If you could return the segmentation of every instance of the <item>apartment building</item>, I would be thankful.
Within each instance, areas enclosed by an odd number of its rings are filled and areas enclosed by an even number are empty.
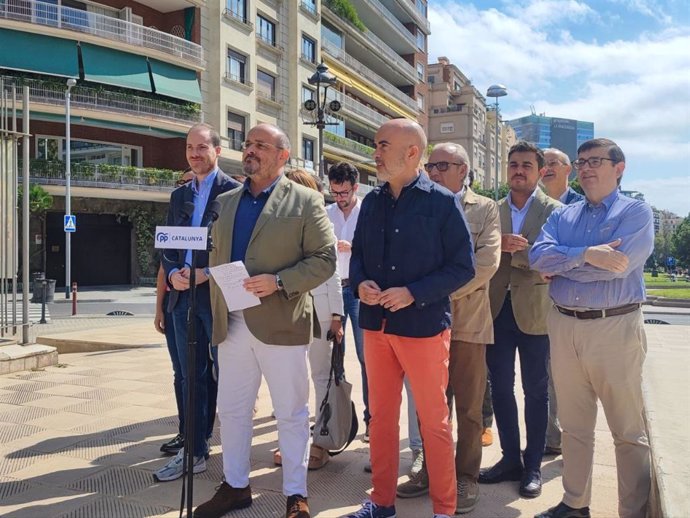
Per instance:
[[[461,145],[467,150],[470,160],[470,167],[474,173],[475,182],[487,189],[493,189],[495,185],[496,161],[499,167],[499,183],[506,183],[506,162],[507,150],[515,141],[515,132],[499,119],[498,138],[498,147],[496,143],[496,126],[495,109],[487,108],[486,99],[458,67],[450,62],[447,57],[439,57],[438,62],[428,65],[428,79],[430,99],[428,133],[430,143],[453,142]]]
[[[549,117],[543,114],[539,115],[533,113],[527,116],[512,120],[508,122],[514,129],[518,138],[531,142],[543,149],[552,147],[559,149],[567,154],[571,160],[576,160],[578,147],[584,142],[594,138],[594,123],[563,118]]]
[[[66,94],[68,79],[75,80],[71,92],[71,212],[77,216],[77,230],[72,237],[72,278],[81,285],[130,284],[152,273],[156,263],[140,245],[143,231],[135,212],[151,222],[163,216],[174,180],[174,171],[185,167],[184,136],[191,125],[201,119],[201,95],[197,75],[206,66],[200,40],[199,8],[205,4],[204,0],[25,0],[0,3],[0,88],[8,98],[14,84],[20,102],[24,84],[30,87],[30,173],[32,183],[39,183],[54,197],[54,205],[45,216],[47,233],[43,238],[38,219],[32,219],[31,271],[43,269],[41,257],[45,248],[47,277],[63,282],[65,278],[65,234],[63,229],[66,189]]]

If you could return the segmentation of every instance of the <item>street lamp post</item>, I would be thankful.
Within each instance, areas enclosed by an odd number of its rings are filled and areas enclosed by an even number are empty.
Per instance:
[[[75,78],[69,78],[66,83],[67,87],[65,94],[65,108],[66,128],[65,137],[66,141],[65,160],[66,164],[65,175],[66,186],[65,201],[65,213],[67,216],[71,215],[71,127],[70,112],[71,90],[76,84]],[[70,299],[71,275],[71,232],[65,231],[65,293],[66,299]]]
[[[487,89],[487,97],[493,97],[495,100],[495,148],[496,152],[495,165],[495,200],[499,200],[499,179],[500,175],[499,170],[500,170],[499,161],[500,156],[499,145],[499,107],[498,98],[507,95],[507,90],[505,86],[500,84],[494,84]]]
[[[321,62],[317,67],[315,72],[308,80],[309,84],[316,86],[316,100],[310,99],[304,102],[304,108],[309,112],[316,110],[316,119],[313,121],[305,121],[305,124],[316,126],[319,134],[318,151],[318,155],[319,165],[318,170],[319,180],[323,183],[325,175],[325,168],[323,152],[323,131],[326,126],[337,124],[332,122],[326,122],[325,115],[328,88],[336,83],[337,78],[328,71],[328,67]],[[329,109],[333,112],[339,111],[341,107],[339,100],[332,100],[328,105]]]

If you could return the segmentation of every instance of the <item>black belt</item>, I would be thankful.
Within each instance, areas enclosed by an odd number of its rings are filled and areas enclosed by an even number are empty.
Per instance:
[[[640,308],[640,303],[633,303],[612,308],[597,310],[592,310],[578,311],[569,309],[556,305],[555,306],[558,311],[562,314],[580,319],[595,319],[628,314]]]
[[[341,287],[349,287],[350,285],[350,280],[348,279],[341,279]]]

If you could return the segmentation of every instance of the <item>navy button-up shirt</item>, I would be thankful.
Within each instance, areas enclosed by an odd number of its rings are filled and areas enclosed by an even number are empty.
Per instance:
[[[255,198],[250,191],[251,179],[249,178],[245,181],[241,198],[235,215],[230,262],[240,261],[244,262],[250,240],[259,217],[281,175],[268,187],[259,193]]]
[[[391,194],[387,183],[369,193],[363,201],[352,245],[352,255],[350,265],[350,281],[356,296],[360,282],[371,279],[383,290],[393,287],[407,287],[415,299],[413,304],[395,312],[388,311],[381,306],[360,305],[359,323],[361,328],[378,331],[382,329],[386,333],[409,337],[433,337],[451,326],[450,295],[474,277],[474,258],[470,232],[457,199],[450,191],[432,182],[425,173],[421,173],[417,180],[404,188],[396,201]]]

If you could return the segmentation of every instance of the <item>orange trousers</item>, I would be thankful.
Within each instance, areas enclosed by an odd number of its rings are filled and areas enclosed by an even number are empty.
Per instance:
[[[370,447],[373,491],[370,499],[377,505],[390,506],[395,504],[399,465],[399,425],[403,380],[405,374],[409,378],[420,422],[430,483],[430,493],[434,513],[454,515],[456,507],[456,478],[453,442],[446,399],[449,360],[450,330],[446,330],[436,336],[425,338],[411,338],[365,330],[364,335],[365,364],[369,383],[370,433]]]

